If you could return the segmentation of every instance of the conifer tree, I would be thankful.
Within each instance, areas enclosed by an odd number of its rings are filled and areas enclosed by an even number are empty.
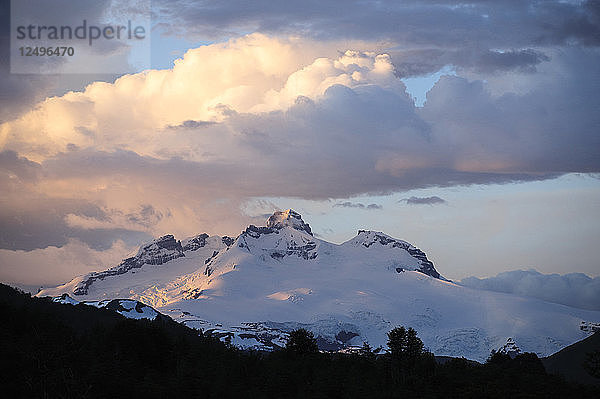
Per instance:
[[[286,351],[297,354],[302,354],[317,353],[319,350],[317,345],[317,341],[312,332],[302,328],[290,332],[288,340],[286,344]]]

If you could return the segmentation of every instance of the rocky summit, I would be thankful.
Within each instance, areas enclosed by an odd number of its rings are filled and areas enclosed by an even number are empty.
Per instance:
[[[302,218],[300,214],[291,209],[284,211],[276,211],[273,215],[269,217],[266,223],[266,227],[276,229],[280,229],[284,227],[290,227],[300,231],[303,231],[307,233],[312,236],[312,234],[310,226],[302,220]]]

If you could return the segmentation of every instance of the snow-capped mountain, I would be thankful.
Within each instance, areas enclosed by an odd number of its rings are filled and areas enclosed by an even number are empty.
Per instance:
[[[359,345],[366,340],[374,347],[385,345],[387,332],[399,324],[416,328],[427,347],[437,355],[462,356],[476,360],[485,360],[492,349],[499,349],[509,341],[522,350],[548,355],[587,336],[590,332],[579,327],[600,321],[600,312],[582,310],[529,298],[462,287],[443,278],[423,251],[408,243],[379,232],[360,230],[357,236],[339,245],[314,238],[310,227],[296,211],[274,212],[264,227],[249,226],[235,239],[204,234],[181,241],[169,234],[141,247],[139,252],[112,269],[79,277],[62,286],[41,291],[40,296],[69,294],[78,301],[98,301],[125,298],[143,302],[189,326],[212,331],[224,338],[228,336],[236,346],[266,349],[283,345],[287,332],[302,326],[314,332],[322,349],[336,350]]]

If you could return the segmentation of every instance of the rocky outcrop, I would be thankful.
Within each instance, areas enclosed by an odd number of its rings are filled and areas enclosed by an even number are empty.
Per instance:
[[[288,243],[288,247],[285,255],[290,255],[297,256],[306,260],[314,259],[319,255],[316,251],[317,244],[313,241],[306,242],[304,245],[300,245],[293,241]]]
[[[226,236],[223,236],[221,239],[223,243],[224,244],[228,247],[234,244],[235,240],[234,238]]]
[[[580,330],[585,332],[592,333],[600,332],[600,323],[597,323],[585,321],[581,321],[580,327]]]
[[[204,247],[206,244],[206,239],[209,238],[209,234],[203,233],[192,238],[187,241],[183,248],[184,251],[195,251],[199,249]]]
[[[262,226],[258,227],[250,224],[242,234],[256,239],[263,235],[269,234],[278,233],[277,229],[276,229],[269,227],[264,227]]]
[[[424,252],[417,248],[411,248],[407,250],[411,256],[419,260],[421,264],[421,268],[418,270],[423,273],[435,278],[440,278],[440,275],[434,267],[434,263],[428,260]]]

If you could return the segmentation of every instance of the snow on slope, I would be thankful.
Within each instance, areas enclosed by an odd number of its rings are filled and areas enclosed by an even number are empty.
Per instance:
[[[65,293],[60,296],[53,299],[54,302],[73,305],[82,304],[99,308],[103,308],[114,311],[128,318],[135,319],[145,319],[154,320],[161,314],[151,307],[146,305],[139,301],[127,299],[118,299],[95,301],[88,301],[80,302],[74,299]]]
[[[580,325],[600,322],[600,312],[582,310],[513,295],[477,290],[457,285],[442,278],[424,253],[410,244],[378,232],[360,230],[357,236],[339,246],[314,237],[309,227],[296,212],[289,210],[271,215],[265,227],[250,226],[235,239],[203,235],[179,243],[171,236],[165,236],[143,247],[136,256],[105,272],[83,276],[55,289],[42,291],[39,295],[56,295],[68,293],[85,300],[128,298],[139,300],[189,326],[209,330],[222,337],[229,336],[237,346],[265,349],[283,345],[288,332],[300,326],[311,330],[318,336],[320,348],[336,350],[368,342],[374,347],[385,346],[387,332],[399,324],[416,328],[427,347],[437,355],[461,356],[480,361],[485,359],[492,349],[502,348],[510,338],[521,350],[547,355],[589,335]]]
[[[96,300],[122,298],[127,298],[139,300],[152,306],[159,306],[166,303],[169,298],[161,294],[167,284],[176,285],[178,279],[203,269],[205,260],[220,250],[233,243],[233,238],[215,236],[209,237],[206,233],[187,239],[182,242],[176,241],[172,235],[163,236],[141,247],[139,251],[134,256],[127,258],[117,266],[102,272],[95,272],[80,276],[61,286],[42,290],[37,296],[56,296],[66,293],[81,300]]]

